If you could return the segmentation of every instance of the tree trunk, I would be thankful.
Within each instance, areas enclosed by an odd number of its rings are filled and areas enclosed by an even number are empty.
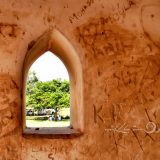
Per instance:
[[[56,107],[55,112],[55,121],[58,121],[58,109]]]

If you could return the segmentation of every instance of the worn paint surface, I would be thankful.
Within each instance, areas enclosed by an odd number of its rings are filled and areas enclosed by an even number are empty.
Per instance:
[[[140,1],[136,0],[71,0],[67,1],[63,0],[61,2],[45,0],[27,0],[23,1],[19,0],[5,1],[0,0],[0,5],[0,145],[0,160],[57,160],[155,160],[159,160],[160,156],[160,88],[160,2],[157,0],[144,0]],[[79,137],[69,138],[65,137],[61,138],[30,136],[22,136],[21,109],[22,67],[25,55],[28,49],[31,48],[37,38],[51,27],[55,27],[63,33],[75,48],[81,60],[84,75],[84,97],[85,121],[85,134]]]

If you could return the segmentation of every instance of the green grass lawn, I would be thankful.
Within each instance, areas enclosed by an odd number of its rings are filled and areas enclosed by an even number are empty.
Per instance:
[[[56,121],[42,120],[26,120],[26,126],[29,127],[66,127],[70,125],[70,120]]]

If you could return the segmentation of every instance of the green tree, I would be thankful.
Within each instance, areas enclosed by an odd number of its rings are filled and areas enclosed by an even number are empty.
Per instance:
[[[27,95],[32,93],[32,89],[34,88],[36,83],[40,81],[39,80],[35,72],[33,71],[29,71],[29,74],[27,80],[27,88],[26,93]]]
[[[69,107],[70,94],[70,90],[69,81],[58,79],[53,79],[55,80],[45,82],[37,81],[30,81],[30,83],[27,83],[28,90],[27,95],[27,106],[30,107],[34,108],[35,110],[39,110],[43,108],[43,109],[47,108],[51,108],[55,110],[55,115],[54,113],[55,119],[56,121],[58,117],[58,113],[61,108],[64,108]]]
[[[27,80],[27,84],[35,83],[39,81],[39,80],[37,76],[35,71],[29,71],[29,75]]]

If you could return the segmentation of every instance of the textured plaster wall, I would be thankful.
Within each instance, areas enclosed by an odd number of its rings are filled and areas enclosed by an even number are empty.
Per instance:
[[[52,0],[12,0],[8,1],[0,0],[0,160],[86,160],[160,160],[160,26],[160,0]],[[62,32],[75,48],[80,58],[83,67],[84,87],[85,132],[83,136],[70,138],[66,137],[60,138],[32,136],[22,136],[21,106],[22,72],[22,67],[25,55],[27,51],[32,45],[35,40],[47,30],[53,27],[55,27]]]

